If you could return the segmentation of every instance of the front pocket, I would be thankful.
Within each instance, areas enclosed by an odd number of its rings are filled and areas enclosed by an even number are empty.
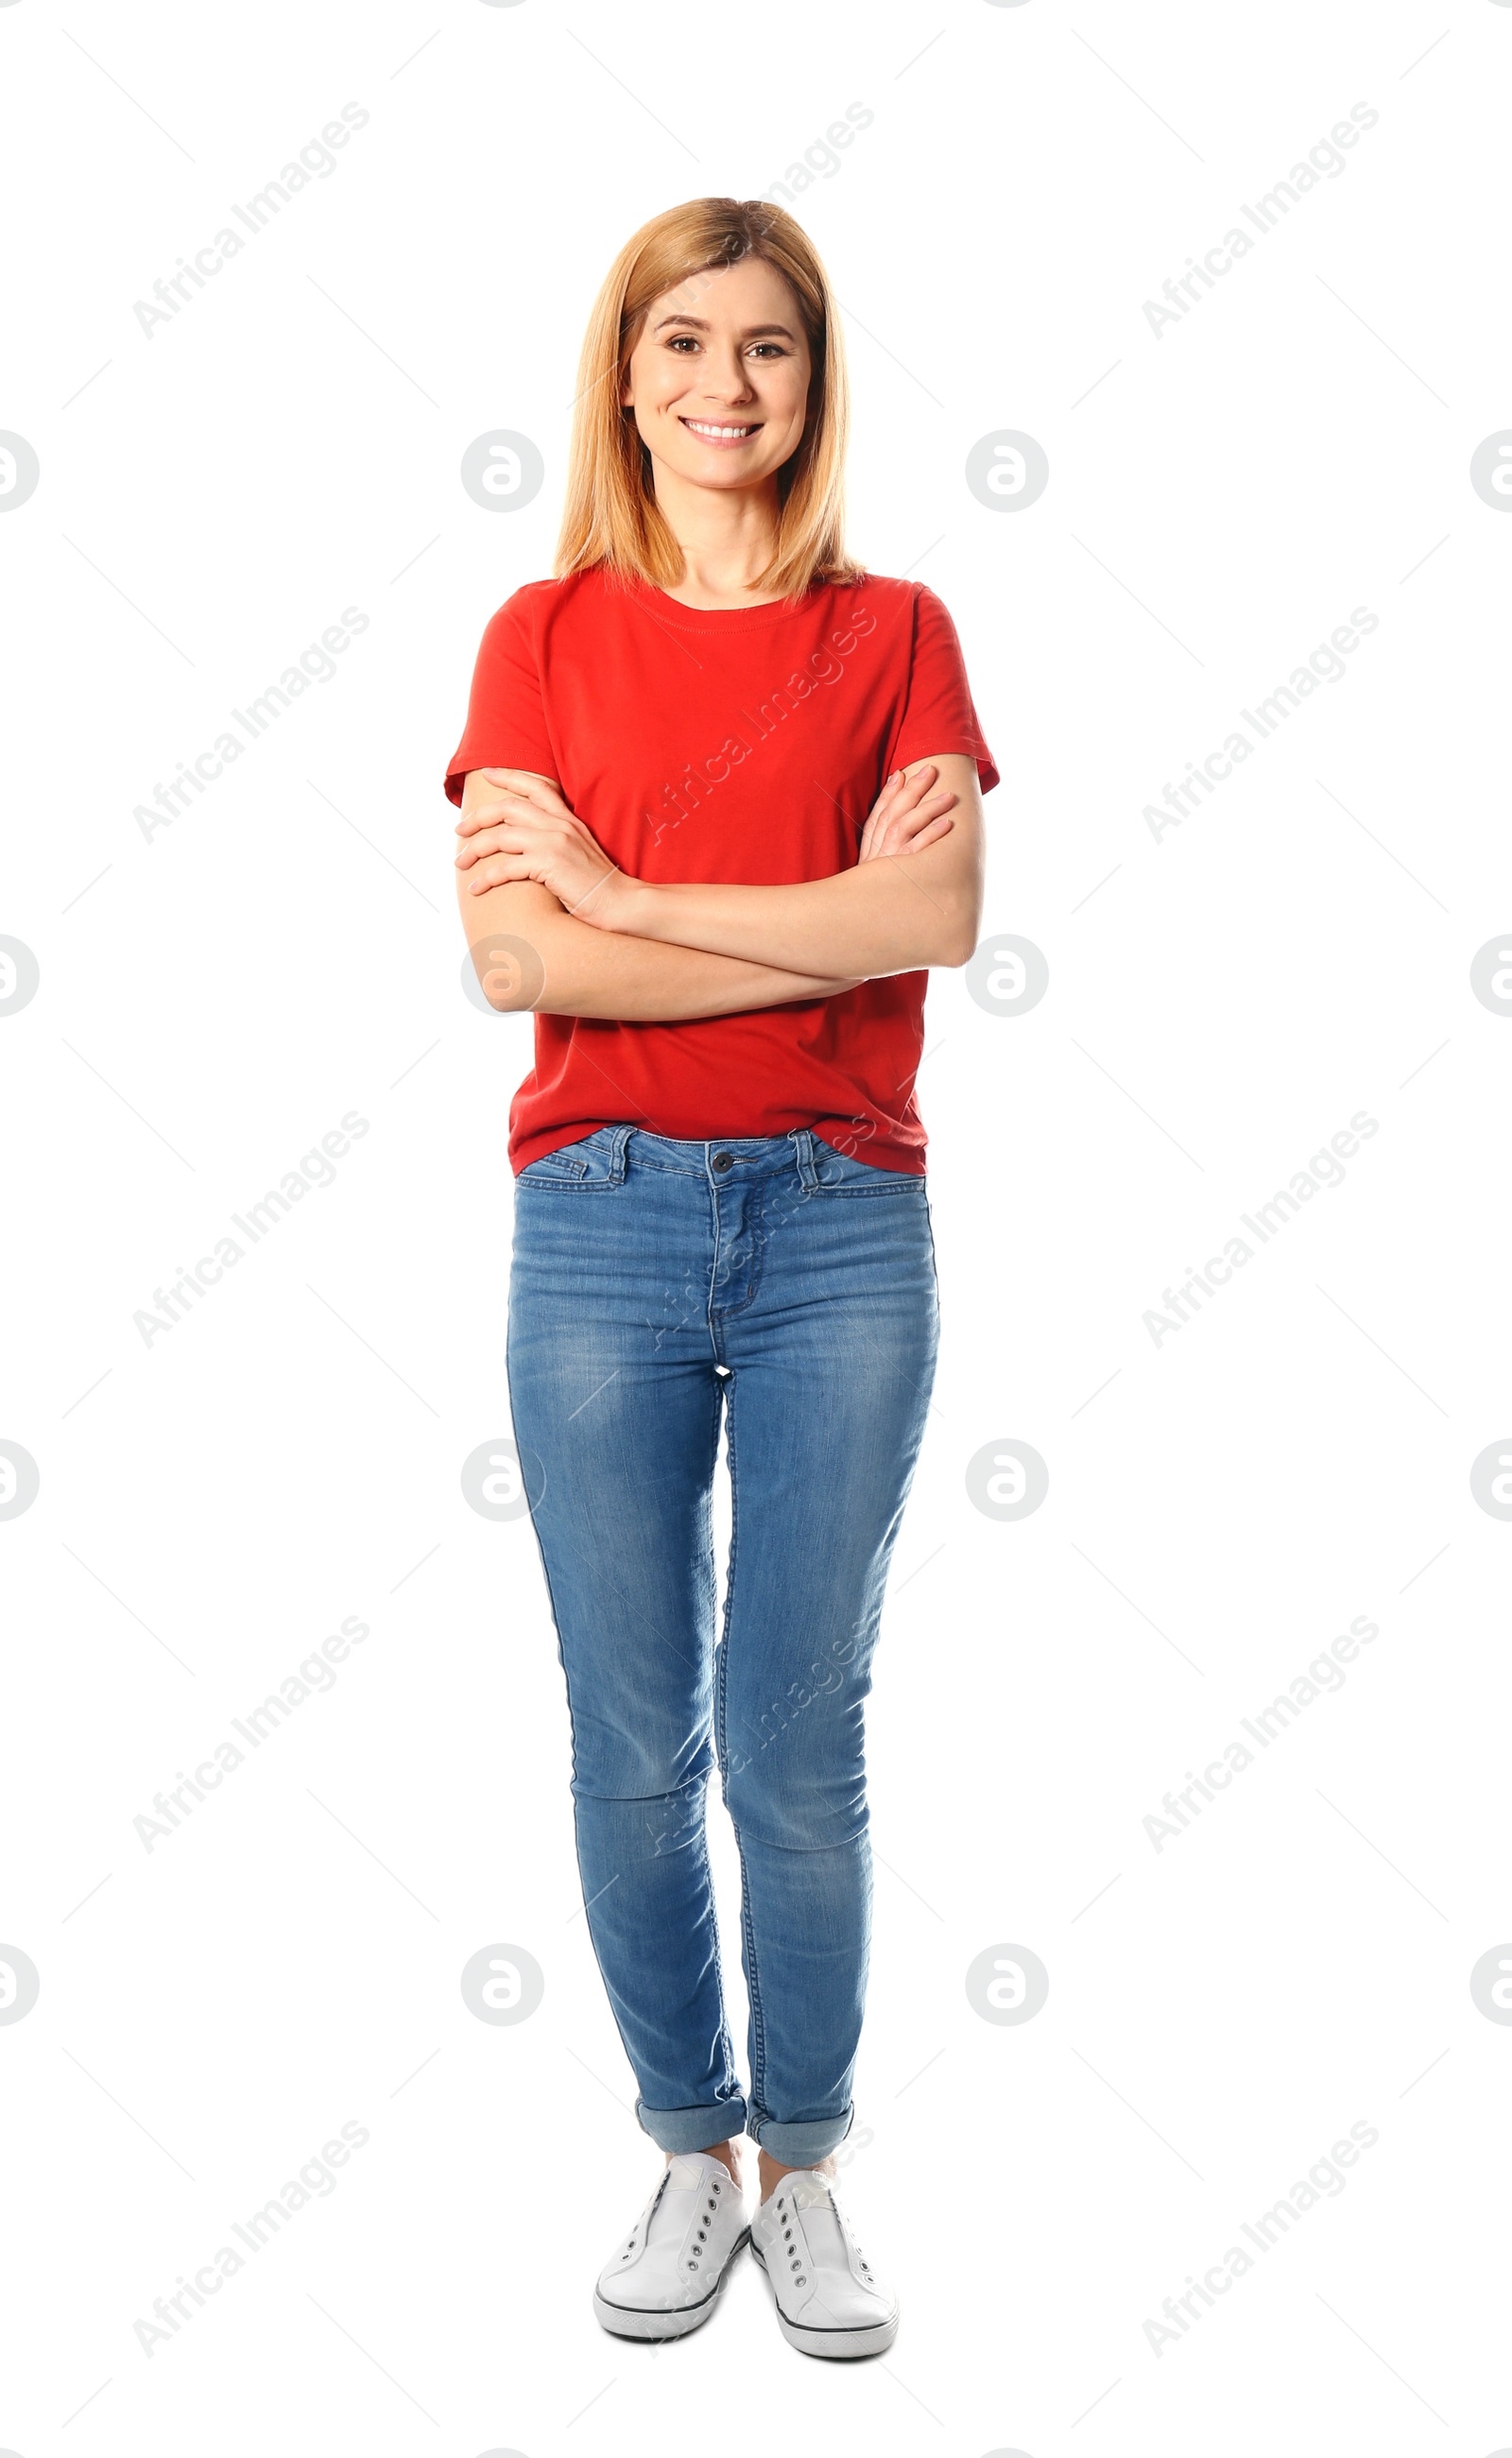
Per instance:
[[[518,1174],[517,1184],[575,1185],[590,1175],[590,1163],[580,1143],[560,1147],[529,1164]]]
[[[624,1150],[628,1128],[601,1128],[570,1144],[561,1146],[531,1163],[516,1176],[516,1187],[535,1187],[552,1191],[611,1191],[625,1184]]]
[[[926,1181],[922,1174],[885,1169],[843,1154],[815,1135],[812,1141],[819,1191],[839,1194],[870,1195],[923,1193]]]

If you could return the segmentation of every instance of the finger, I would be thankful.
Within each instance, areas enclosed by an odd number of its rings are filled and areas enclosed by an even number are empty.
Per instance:
[[[561,814],[566,807],[549,788],[526,782],[508,785],[504,789],[507,795],[538,811]]]
[[[470,895],[482,895],[494,886],[529,879],[533,874],[527,857],[517,855],[493,855],[478,865],[468,876],[466,883],[466,892]]]
[[[904,826],[916,823],[941,810],[951,807],[959,799],[954,790],[947,787],[939,787],[922,797],[904,811],[894,814],[894,823]]]
[[[890,787],[883,792],[868,817],[863,832],[862,840],[869,853],[874,854],[886,835],[896,804],[896,790]]]
[[[940,814],[927,823],[923,828],[913,831],[902,843],[899,850],[911,852],[927,843],[932,843],[951,832],[955,824],[953,817],[947,814]]]
[[[904,781],[901,785],[880,801],[871,817],[883,831],[897,824],[899,821],[916,810],[924,798],[924,791],[910,781]]]
[[[490,801],[479,803],[456,823],[458,834],[470,834],[515,815],[541,816],[541,808],[522,794],[507,791]]]
[[[926,763],[922,768],[904,778],[894,807],[898,809],[913,808],[927,796],[936,785],[939,772],[933,765]]]
[[[469,867],[482,857],[494,853],[523,851],[529,841],[528,833],[515,823],[502,824],[482,833],[463,844],[455,859],[458,867]]]
[[[918,851],[923,846],[942,839],[953,830],[954,821],[949,815],[941,815],[932,821],[923,828],[914,833],[901,850],[910,853]]]
[[[457,854],[457,869],[472,873],[472,878],[480,878],[490,863],[527,863],[534,867],[541,867],[541,856],[514,838],[503,837],[496,845],[483,845],[468,861]]]
[[[542,781],[531,778],[527,778],[507,786],[506,790],[512,793],[540,810],[559,815],[569,814],[569,807],[560,794],[555,788]]]
[[[887,780],[863,826],[858,857],[859,861],[875,858],[894,809],[902,771],[895,771]]]
[[[908,827],[890,830],[882,850],[894,854],[913,852],[947,834],[954,828],[954,819],[946,813],[938,813],[920,825],[911,823]]]
[[[560,799],[557,787],[528,772],[505,768],[489,767],[480,772],[488,783],[527,795],[545,793]]]
[[[873,804],[869,819],[875,819],[883,814],[890,806],[897,788],[902,778],[901,770],[895,770],[888,775]]]
[[[959,798],[946,788],[927,798],[924,802],[905,812],[894,814],[886,824],[885,834],[890,844],[902,843],[954,807]]]

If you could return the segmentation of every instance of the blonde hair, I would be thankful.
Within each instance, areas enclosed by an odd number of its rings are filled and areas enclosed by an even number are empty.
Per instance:
[[[669,210],[645,224],[619,252],[594,302],[584,342],[572,427],[567,495],[553,572],[559,579],[595,567],[666,587],[682,577],[684,558],[652,490],[650,455],[621,397],[628,365],[652,304],[678,285],[710,279],[753,256],[774,267],[795,293],[813,365],[804,431],[797,448],[777,474],[780,508],[773,559],[753,586],[797,598],[816,580],[853,581],[864,571],[844,548],[842,492],[849,392],[834,299],[820,260],[806,234],[787,213],[766,202],[706,197]]]

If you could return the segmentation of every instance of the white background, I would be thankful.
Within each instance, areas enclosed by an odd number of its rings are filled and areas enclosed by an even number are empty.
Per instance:
[[[214,11],[15,0],[0,9],[7,237],[1,421],[40,456],[37,491],[0,520],[11,855],[0,927],[37,954],[38,995],[4,1024],[10,1316],[1,1432],[39,1463],[39,1499],[0,1530],[7,1570],[1,1934],[40,1970],[36,2009],[1,2033],[4,2204],[2,2441],[24,2457],[188,2448],[558,2453],[836,2446],[963,2454],[1340,2448],[1479,2458],[1512,2442],[1505,2360],[1511,2033],[1471,2002],[1470,1968],[1509,1934],[1507,1526],[1472,1499],[1470,1463],[1508,1432],[1506,1020],[1471,995],[1470,959],[1512,919],[1504,772],[1508,522],[1470,487],[1471,450],[1512,418],[1505,272],[1512,10],[1492,0],[1286,0],[1256,14],[1051,0],[683,10],[425,0]],[[551,560],[580,331],[610,257],[646,217],[694,194],[760,194],[855,101],[875,120],[797,202],[843,300],[855,392],[851,542],[876,570],[927,578],[954,614],[996,758],[988,924],[1043,948],[1051,987],[1031,1015],[993,1016],[938,974],[922,1081],[946,1333],[934,1419],[896,1563],[870,1726],[879,1919],[847,2185],[864,2243],[902,2291],[903,2329],[881,2363],[824,2368],[787,2350],[748,2265],[709,2330],[658,2354],[601,2335],[589,2287],[657,2173],[577,1910],[562,1691],[530,1530],[467,1509],[460,1463],[505,1431],[506,1115],[530,1030],[465,1001],[443,777],[486,617]],[[150,1853],[133,1823],[349,1614],[371,1627],[339,1677]],[[370,1122],[336,1175],[149,1347],[132,1318],[350,1110]],[[132,813],[351,605],[369,629],[190,811],[148,841]],[[370,122],[262,235],[149,341],[132,309],[350,101]],[[1142,1823],[1358,1615],[1380,1636],[1201,1818],[1157,1853]],[[1379,1132],[1192,1322],[1156,1345],[1141,1319],[1361,1109]],[[337,2182],[149,2357],[133,2329],[349,2120],[371,2135]],[[1141,814],[1360,606],[1378,627],[1197,814],[1157,841]],[[1379,123],[1160,340],[1142,309],[1359,102]],[[1203,2319],[1156,2354],[1144,2326],[1360,2121],[1379,2141]],[[457,1986],[468,1955],[507,1941],[541,1963],[545,2003],[517,2028],[477,2022]],[[465,447],[502,427],[540,445],[543,491],[505,517],[463,492]],[[1006,1942],[1044,1959],[1049,2001],[1025,2026],[983,2021],[963,1989],[972,1958]],[[1002,427],[1044,445],[1047,491],[1008,517],[967,491],[966,452]],[[1006,1437],[1046,1457],[1049,1498],[1016,1524],[972,1507],[964,1464]]]

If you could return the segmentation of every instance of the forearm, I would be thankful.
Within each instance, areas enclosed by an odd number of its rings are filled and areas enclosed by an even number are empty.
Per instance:
[[[769,886],[648,883],[616,877],[605,910],[608,928],[647,942],[674,943],[734,959],[789,966],[813,973],[878,977],[935,965],[963,965],[975,945],[980,888],[956,861],[932,861],[944,848],[928,848],[916,856],[887,856],[816,881]]]
[[[459,876],[459,903],[469,948],[489,1002],[502,1011],[522,1010],[631,1022],[688,1021],[829,996],[853,988],[858,977],[809,973],[784,967],[595,928],[566,914],[554,895],[532,884],[513,885],[470,897],[465,874]]]
[[[893,772],[863,825],[854,862],[833,875],[785,885],[646,883],[622,869],[563,800],[556,781],[531,773],[493,769],[470,772],[465,789],[458,869],[474,872],[472,889],[535,885],[555,899],[555,910],[603,935],[651,942],[776,970],[792,982],[818,985],[887,976],[932,966],[964,966],[974,951],[982,909],[984,854],[977,764],[972,755],[952,751]],[[569,1011],[581,1012],[577,960],[564,945],[570,982],[556,985]],[[821,989],[765,986],[757,1003],[825,993]],[[703,1011],[722,1012],[726,987],[709,984],[720,1005]],[[627,957],[626,989],[636,978]]]

